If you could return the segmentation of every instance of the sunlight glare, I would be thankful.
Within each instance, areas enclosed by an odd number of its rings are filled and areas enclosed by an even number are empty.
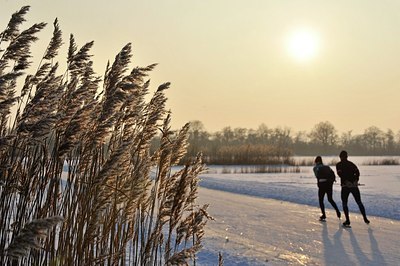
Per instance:
[[[309,29],[300,29],[295,31],[290,34],[287,41],[287,45],[288,51],[291,56],[298,61],[302,62],[309,61],[317,55],[319,48],[319,40],[316,33]]]

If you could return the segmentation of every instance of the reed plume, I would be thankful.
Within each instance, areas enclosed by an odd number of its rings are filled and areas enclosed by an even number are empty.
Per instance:
[[[45,239],[48,234],[47,232],[58,223],[63,221],[63,217],[52,216],[54,217],[50,217],[42,219],[38,219],[28,222],[21,231],[12,241],[6,250],[7,256],[17,258],[22,257],[28,255],[31,249],[40,249],[41,245],[40,240]]]

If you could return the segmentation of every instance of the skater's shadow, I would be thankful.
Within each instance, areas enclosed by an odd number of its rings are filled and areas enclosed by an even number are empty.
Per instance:
[[[379,248],[378,243],[375,238],[373,234],[373,231],[370,227],[368,230],[368,233],[371,245],[372,255],[373,262],[375,262],[380,265],[385,265],[387,264]]]
[[[342,230],[344,230],[340,227],[338,232],[333,236],[333,240],[330,239],[327,223],[323,223],[322,236],[324,247],[324,265],[355,265],[349,258],[347,253],[343,246],[341,238]]]
[[[370,259],[366,256],[360,247],[355,235],[352,230],[349,230],[350,241],[353,248],[355,254],[360,265],[387,265],[380,250],[379,249],[378,244],[373,234],[373,230],[370,228],[368,228],[369,242],[370,242],[372,258]]]
[[[353,232],[354,229],[345,229],[339,224],[339,228],[333,237],[333,241],[330,240],[327,225],[323,225],[322,235],[324,246],[325,264],[328,265],[387,265],[387,264],[379,248],[378,243],[375,238],[372,229],[368,228],[369,243],[362,243],[365,251],[360,247],[360,243],[357,239],[357,232]],[[369,245],[371,249],[367,254],[371,254],[370,259],[366,254],[366,249]],[[342,241],[348,239],[349,241],[345,248]],[[343,239],[343,233],[345,233],[345,237]],[[349,254],[355,254],[350,256]]]
[[[371,265],[372,262],[371,262],[361,249],[359,244],[354,233],[353,234],[353,230],[349,229],[351,230],[348,230],[350,239],[350,242],[357,260],[360,264],[361,265]]]

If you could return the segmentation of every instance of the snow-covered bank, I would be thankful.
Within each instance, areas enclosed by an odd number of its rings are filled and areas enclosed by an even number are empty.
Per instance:
[[[200,188],[199,203],[210,203],[209,213],[217,220],[209,222],[203,243],[204,247],[198,255],[198,265],[216,265],[218,261],[218,251],[223,254],[225,265],[398,265],[400,258],[399,240],[400,236],[400,221],[370,216],[371,225],[364,224],[358,212],[351,212],[352,229],[345,229],[341,228],[341,221],[336,218],[333,210],[327,209],[327,222],[322,223],[317,220],[320,214],[318,206],[311,206],[220,191]]]

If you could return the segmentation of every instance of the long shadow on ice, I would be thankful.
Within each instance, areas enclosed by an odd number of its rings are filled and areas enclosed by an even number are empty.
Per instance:
[[[349,230],[350,242],[353,248],[355,254],[357,258],[359,265],[386,265],[386,263],[378,247],[378,245],[371,228],[369,228],[368,231],[371,248],[372,259],[369,259],[364,253],[360,247],[359,243],[355,235],[352,230]]]
[[[372,263],[364,253],[360,247],[360,246],[352,230],[348,230],[349,232],[350,239],[351,245],[353,249],[355,256],[356,256],[359,263],[359,265],[372,265]],[[376,265],[380,265],[382,264],[378,264]]]
[[[386,265],[386,263],[382,254],[379,248],[378,243],[373,234],[373,230],[370,228],[368,228],[368,233],[370,241],[372,254],[372,258],[373,262],[376,262],[380,264],[378,265]]]
[[[334,238],[334,245],[337,251],[336,258],[336,264],[331,264],[334,265],[355,265],[355,263],[351,261],[347,251],[346,250],[343,245],[342,235],[344,230],[339,224],[339,228],[337,232],[335,233]],[[341,262],[339,263],[338,264],[338,259]]]
[[[324,265],[355,265],[351,261],[346,251],[343,246],[341,238],[342,232],[342,227],[334,236],[333,242],[330,238],[329,235],[328,227],[327,223],[323,223],[322,236],[323,243],[324,247]]]
[[[371,243],[364,243],[360,246],[359,240],[357,240],[357,233],[353,233],[353,229],[343,229],[339,224],[339,229],[335,234],[333,243],[331,242],[326,224],[325,223],[322,232],[322,236],[324,244],[324,253],[325,265],[387,265],[381,252],[379,249],[378,244],[373,234],[372,229],[368,228],[369,242]],[[371,258],[368,257],[361,247],[366,247],[370,245],[371,247]],[[347,249],[344,246],[343,241],[347,240],[346,234],[348,233],[350,244]],[[343,236],[343,232],[345,232],[345,236]]]

